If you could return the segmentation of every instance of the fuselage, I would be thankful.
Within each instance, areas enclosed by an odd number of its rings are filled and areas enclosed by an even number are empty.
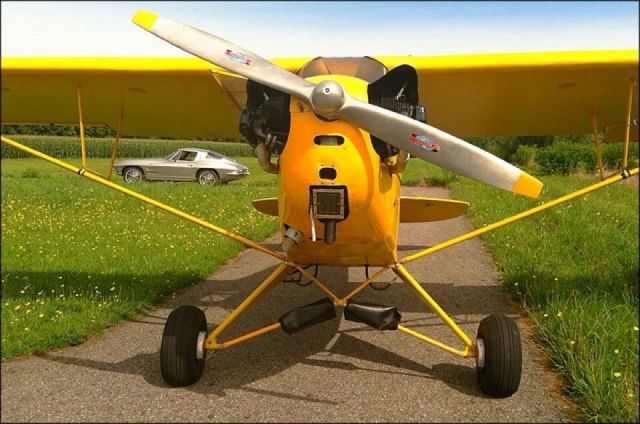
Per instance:
[[[299,243],[293,245],[287,252],[291,260],[300,264],[352,265],[386,265],[395,263],[397,258],[397,236],[398,232],[400,183],[398,175],[390,170],[373,148],[370,135],[354,125],[340,120],[330,121],[319,118],[301,101],[292,96],[290,105],[291,125],[288,140],[280,158],[279,189],[279,207],[280,227],[283,238],[288,227],[301,232]],[[328,243],[323,237],[326,223],[314,216],[311,206],[312,187],[344,187],[348,215],[335,225],[335,240]],[[315,83],[328,80],[336,81],[357,100],[367,101],[367,82],[354,77],[335,75],[318,75],[307,79]],[[327,136],[335,142],[326,143],[322,139]],[[313,242],[314,229],[317,238]]]

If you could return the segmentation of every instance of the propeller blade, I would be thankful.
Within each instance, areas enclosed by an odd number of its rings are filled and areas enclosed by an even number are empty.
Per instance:
[[[351,122],[388,143],[415,156],[456,173],[505,190],[531,197],[538,197],[543,186],[541,182],[518,168],[495,156],[465,141],[429,125],[386,109],[357,100],[345,93],[344,105],[334,113],[335,117]]]
[[[154,13],[139,9],[131,20],[142,28],[162,39],[185,51],[237,74],[275,89],[300,98],[308,102],[315,85],[297,75],[277,66],[249,51],[228,41],[195,28],[161,17]]]
[[[140,10],[133,17],[133,22],[151,33],[185,51],[237,74],[275,89],[297,97],[310,103],[315,112],[328,118],[346,120],[390,144],[415,156],[454,172],[500,188],[531,197],[537,197],[543,186],[541,182],[512,165],[469,143],[436,128],[389,110],[354,99],[335,81],[325,81],[316,85],[228,41],[195,28],[160,17],[156,13]]]

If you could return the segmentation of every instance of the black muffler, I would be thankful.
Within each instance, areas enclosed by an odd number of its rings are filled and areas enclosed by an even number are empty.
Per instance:
[[[335,307],[332,301],[327,298],[317,301],[294,309],[286,313],[279,318],[282,330],[290,335],[336,317]]]
[[[349,302],[344,309],[344,319],[365,324],[379,330],[396,330],[401,319],[401,315],[396,306],[390,306],[371,304],[360,304],[353,302]]]

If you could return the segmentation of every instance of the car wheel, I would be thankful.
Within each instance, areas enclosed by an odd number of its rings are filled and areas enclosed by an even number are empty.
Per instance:
[[[207,334],[206,318],[204,312],[195,306],[185,305],[179,307],[172,311],[167,320],[165,325],[161,344],[160,357],[161,372],[164,380],[171,386],[180,387],[191,385],[198,381],[203,373],[206,353],[204,349],[204,344]]]
[[[502,314],[495,314],[484,318],[480,323],[477,336],[478,355],[476,359],[477,373],[479,384],[482,391],[488,395],[502,398],[510,396],[516,392],[520,383],[522,368],[522,354],[520,334],[514,320]]]
[[[220,178],[218,174],[215,170],[201,170],[198,174],[197,178],[200,185],[217,185],[221,183]]]
[[[128,183],[132,183],[141,181],[144,177],[144,175],[143,170],[138,167],[128,167],[123,170],[123,177],[125,182]]]

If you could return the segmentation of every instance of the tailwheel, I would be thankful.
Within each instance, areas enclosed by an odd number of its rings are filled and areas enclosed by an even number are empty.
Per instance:
[[[205,353],[204,344],[207,334],[207,326],[204,312],[195,306],[185,305],[179,307],[172,311],[166,322],[161,344],[160,359],[162,376],[169,385],[180,387],[190,385],[198,381],[204,369],[205,361]]]
[[[483,319],[480,324],[477,335],[477,346],[478,354],[476,358],[477,366],[477,374],[481,390],[488,395],[496,397],[508,397],[516,392],[520,383],[522,368],[522,354],[520,333],[514,320],[504,315],[491,315]]]

